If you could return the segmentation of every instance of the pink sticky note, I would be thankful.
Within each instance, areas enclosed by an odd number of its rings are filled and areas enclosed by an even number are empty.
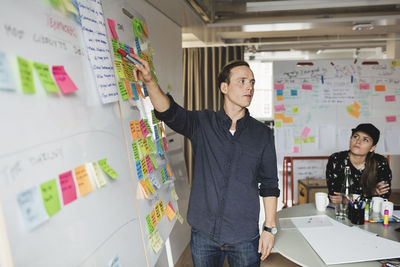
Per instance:
[[[281,105],[275,105],[275,106],[274,109],[275,107],[275,112],[281,112],[285,111],[285,105],[283,104]]]
[[[297,146],[295,146],[293,150],[293,153],[299,153],[299,147]]]
[[[129,51],[131,54],[135,54],[134,51],[133,47],[129,46]]]
[[[386,121],[387,123],[396,122],[397,121],[397,117],[394,115],[390,115],[392,116],[386,116]]]
[[[141,130],[142,133],[145,138],[149,133],[147,128],[145,124],[143,119],[142,118],[139,122]]]
[[[171,202],[168,203],[168,204],[172,211],[175,212],[175,211]]]
[[[368,83],[360,83],[359,85],[359,89],[362,90],[369,90],[370,88],[370,84]]]
[[[308,126],[305,126],[301,133],[302,138],[303,137],[307,137],[311,130]]]
[[[162,139],[163,141],[164,151],[167,151],[167,144],[166,139],[164,136]]]
[[[59,88],[62,92],[64,94],[68,94],[77,91],[78,89],[73,82],[69,76],[65,71],[64,66],[52,66],[52,72],[55,80]]]
[[[388,102],[395,102],[396,100],[396,96],[394,95],[386,95],[385,97],[385,101]]]
[[[145,160],[146,158],[146,162],[147,168],[149,173],[152,173],[154,170],[154,168],[149,155],[146,155]]]
[[[275,83],[274,85],[274,89],[277,90],[283,90],[284,88],[284,83]]]
[[[76,200],[77,197],[75,183],[73,178],[72,171],[68,171],[59,175],[60,186],[62,191],[63,201],[64,205],[66,205],[75,200]]]
[[[117,39],[119,38],[115,28],[115,21],[111,19],[107,19],[108,26],[113,39],[119,40]]]
[[[312,84],[302,84],[302,89],[305,90],[312,90]]]

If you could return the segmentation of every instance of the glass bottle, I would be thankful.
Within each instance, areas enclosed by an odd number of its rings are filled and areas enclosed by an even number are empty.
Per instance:
[[[339,205],[338,203],[338,209],[336,212],[336,216],[340,218],[341,219],[345,219],[347,216],[347,211],[349,203],[350,198],[351,200],[350,188],[352,184],[352,180],[350,168],[349,166],[346,166],[344,172],[344,180],[342,185],[341,194],[341,201]]]

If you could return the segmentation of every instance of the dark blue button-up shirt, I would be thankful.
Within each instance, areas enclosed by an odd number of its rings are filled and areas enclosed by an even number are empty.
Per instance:
[[[221,243],[232,244],[250,240],[257,237],[259,233],[259,214],[260,208],[258,195],[279,197],[280,192],[278,185],[276,155],[272,131],[265,125],[251,117],[246,109],[246,115],[237,122],[236,131],[233,137],[229,130],[233,122],[223,109],[217,112],[208,110],[200,111],[187,111],[174,102],[173,98],[169,95],[171,104],[169,109],[163,113],[155,112],[156,117],[164,122],[172,129],[190,139],[194,155],[194,173],[187,217],[188,223],[194,228],[209,235],[213,239]]]

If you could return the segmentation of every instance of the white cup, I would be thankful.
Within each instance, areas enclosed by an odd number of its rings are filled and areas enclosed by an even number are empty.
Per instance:
[[[389,211],[389,218],[392,218],[394,206],[393,202],[391,202],[386,199],[384,199],[383,203],[382,201],[381,211],[381,215],[384,216],[384,211],[387,210]]]
[[[325,211],[327,206],[328,206],[329,202],[328,194],[324,192],[316,192],[315,195],[315,201],[316,209],[319,211]]]
[[[379,197],[372,197],[372,205],[371,203],[372,208],[372,212],[375,213],[379,213],[381,212],[382,204],[384,200],[383,198]]]

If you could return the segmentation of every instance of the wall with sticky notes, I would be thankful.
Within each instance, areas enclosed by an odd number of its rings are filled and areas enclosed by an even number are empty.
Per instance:
[[[287,61],[275,62],[273,66],[274,84],[274,112],[276,149],[281,160],[283,156],[326,156],[335,152],[348,149],[351,132],[351,129],[362,123],[369,122],[374,124],[381,132],[381,138],[377,147],[377,153],[388,155],[400,154],[400,73],[399,60],[387,60],[365,61],[360,60],[320,60],[309,62]]]
[[[189,232],[186,222],[179,223],[187,214],[180,207],[188,201],[188,194],[180,192],[188,190],[186,170],[181,168],[182,154],[169,156],[167,130],[162,122],[153,120],[150,103],[145,86],[133,80],[133,65],[124,63],[114,52],[115,43],[127,51],[139,54],[152,63],[152,70],[163,88],[169,84],[178,100],[181,96],[182,65],[181,54],[181,29],[144,1],[138,0],[133,3],[109,0],[97,1],[86,0],[40,1],[4,0],[0,12],[0,108],[2,128],[0,135],[0,224],[0,256],[7,255],[7,260],[17,266],[166,266],[157,262],[165,250],[165,242],[172,233],[180,237],[179,241],[171,237],[171,242],[187,244]],[[171,245],[173,254],[180,254],[182,247]],[[164,62],[170,62],[168,69],[163,66]],[[134,16],[129,18],[122,9]]]

